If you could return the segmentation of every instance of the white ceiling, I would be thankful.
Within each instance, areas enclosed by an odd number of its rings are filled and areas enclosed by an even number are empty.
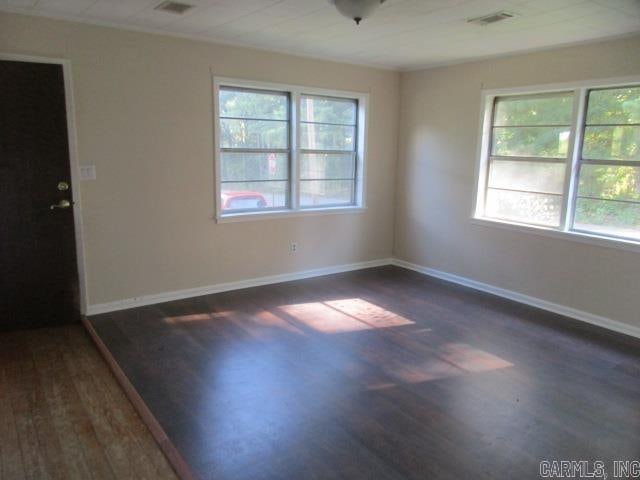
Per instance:
[[[338,13],[328,0],[179,0],[196,6],[182,16],[154,10],[161,0],[0,0],[0,9],[160,32],[264,49],[403,70],[432,66],[592,40],[640,31],[640,0],[388,0],[373,15],[358,26]],[[496,12],[503,9],[518,16],[497,24],[482,27],[466,23],[467,19]]]

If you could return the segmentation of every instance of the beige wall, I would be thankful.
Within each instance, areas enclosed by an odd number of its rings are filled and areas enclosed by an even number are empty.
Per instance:
[[[389,257],[392,251],[394,184],[397,144],[399,73],[160,36],[18,15],[0,14],[0,52],[67,58],[71,60],[80,163],[97,165],[97,180],[81,182],[82,206],[90,304],[275,274]],[[212,220],[214,209],[212,90],[211,69],[216,75],[370,93],[367,171],[368,210],[364,213],[289,218],[267,221],[217,224]],[[298,241],[299,252],[289,254],[289,241]]]
[[[69,58],[72,65],[80,163],[97,165],[98,180],[81,183],[83,221],[90,304],[281,273],[388,257],[393,253],[402,259],[638,326],[640,322],[640,254],[474,224],[469,221],[473,200],[481,89],[519,86],[640,74],[640,37],[403,74],[252,50],[26,16],[0,13],[0,52]],[[217,75],[370,93],[367,177],[368,210],[364,213],[216,224],[213,218],[212,70]],[[288,252],[289,241],[299,242],[298,254]]]
[[[640,36],[621,40],[561,49],[403,74],[401,82],[401,119],[397,181],[395,255],[401,259],[634,325],[640,327],[640,254],[470,223],[473,200],[482,89],[520,86],[640,74]]]

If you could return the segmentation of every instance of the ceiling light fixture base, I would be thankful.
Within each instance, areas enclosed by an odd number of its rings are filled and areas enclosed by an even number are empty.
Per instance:
[[[329,0],[343,16],[353,20],[358,25],[365,19],[371,15],[380,5],[387,0]]]

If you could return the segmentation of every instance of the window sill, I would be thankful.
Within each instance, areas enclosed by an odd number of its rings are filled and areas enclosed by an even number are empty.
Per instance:
[[[249,221],[264,220],[295,217],[314,216],[337,214],[352,214],[365,212],[367,207],[356,206],[321,208],[312,209],[290,210],[275,210],[263,212],[231,213],[233,214],[218,215],[216,218],[216,223],[231,223]]]
[[[500,228],[518,232],[539,235],[559,239],[572,241],[592,245],[640,253],[640,241],[637,242],[632,240],[611,238],[598,235],[572,231],[560,231],[540,226],[535,226],[506,221],[481,217],[471,217],[471,223],[484,226],[488,226]]]

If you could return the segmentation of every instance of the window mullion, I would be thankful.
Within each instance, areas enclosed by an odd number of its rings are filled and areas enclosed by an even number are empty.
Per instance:
[[[640,166],[640,162],[636,160],[604,160],[588,159],[580,158],[580,163],[583,165],[613,166],[620,167],[620,166],[631,167],[636,167]]]
[[[520,161],[525,162],[550,163],[567,163],[567,158],[544,157],[510,156],[501,156],[489,155],[489,160],[492,162],[498,161],[497,162],[503,161],[508,162]]]
[[[353,154],[357,152],[357,149],[347,150],[322,149],[308,149],[300,148],[300,153],[305,154]]]
[[[285,153],[289,154],[289,148],[256,148],[234,147],[223,147],[218,149],[220,152],[229,153]]]
[[[570,146],[570,162],[565,180],[565,195],[563,205],[563,214],[561,226],[563,231],[569,231],[573,225],[579,178],[582,143],[584,135],[584,123],[586,112],[586,101],[587,91],[584,87],[575,91],[574,109],[573,116],[572,136]]]

